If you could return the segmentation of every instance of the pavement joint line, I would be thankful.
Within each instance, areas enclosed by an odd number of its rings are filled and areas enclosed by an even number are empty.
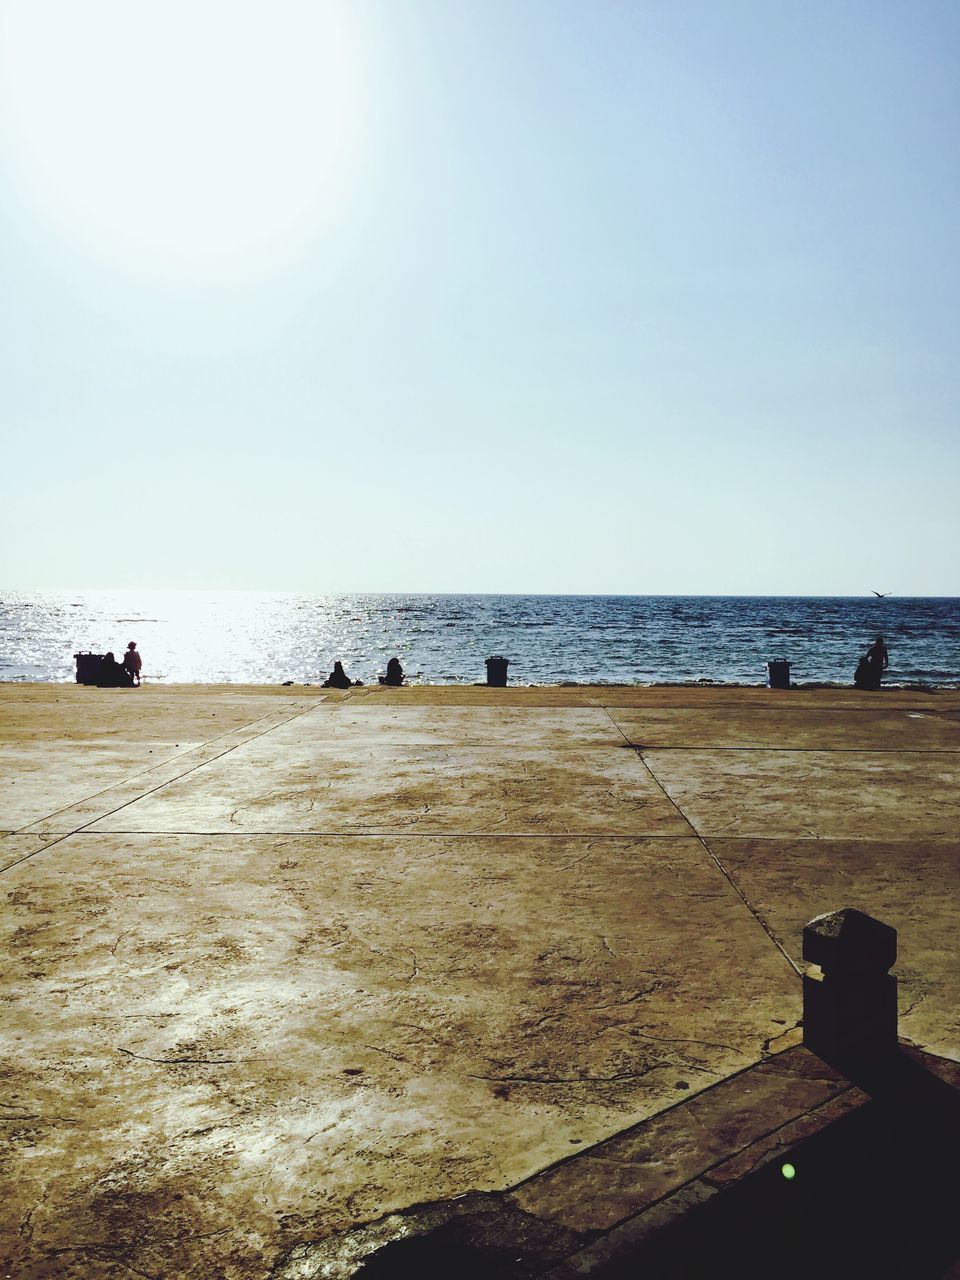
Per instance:
[[[715,842],[823,845],[833,843],[893,846],[942,845],[956,846],[959,838],[952,836],[925,836],[918,839],[875,836],[816,836],[791,833],[776,835],[706,833],[634,832],[518,832],[383,830],[369,831],[279,829],[247,831],[232,829],[95,829],[90,826],[50,834],[46,847],[68,838],[100,835],[159,837],[173,836],[226,837],[233,839],[254,839],[274,837],[298,837],[304,839],[405,839],[431,840],[460,839],[485,840],[607,840],[628,842],[710,840]],[[0,841],[11,835],[42,837],[42,832],[27,831],[7,833]]]
[[[920,712],[925,715],[954,719],[958,709],[956,701],[947,707],[937,707],[926,704],[906,703],[891,704],[884,707],[796,705],[792,706],[763,703],[748,703],[732,700],[727,702],[714,701],[706,706],[699,703],[655,703],[647,706],[640,703],[592,704],[614,712],[669,714],[675,711],[692,711],[703,714],[709,714],[715,711],[728,711],[732,709],[745,714],[775,713],[849,716],[906,715],[912,712]],[[549,709],[556,704],[543,703],[529,709],[534,710]],[[956,694],[960,689],[953,689],[949,692]]]
[[[38,854],[67,839],[75,833],[67,832],[55,836],[45,843],[39,848],[4,866],[0,867],[0,876],[34,857]],[[18,832],[9,834],[22,834]]]
[[[90,826],[59,834],[57,839],[100,835],[157,837],[167,836],[228,837],[232,839],[255,839],[278,836],[312,839],[391,839],[444,840],[448,839],[495,840],[567,840],[580,842],[598,840],[633,842],[652,840],[668,840],[689,841],[697,837],[688,834],[661,833],[561,832],[479,832],[407,831],[281,830],[259,831],[167,829],[159,830],[94,829]]]
[[[303,715],[315,710],[315,705],[323,705],[320,701],[317,704],[303,707],[296,713],[248,737],[219,753],[197,764],[172,778],[168,779],[154,787],[150,788],[106,813],[93,818],[68,832],[58,833],[55,839],[45,843],[39,848],[6,867],[0,868],[0,875],[18,865],[35,857],[71,836],[85,831],[95,823],[109,817],[141,799],[145,796],[159,790],[163,787],[179,780],[191,773],[219,759],[240,747]],[[51,820],[43,817],[11,833],[12,835],[38,834],[26,828]],[[114,788],[107,788],[75,803],[79,804],[103,794]],[[243,732],[243,730],[261,722],[266,716],[258,718],[239,730],[230,731],[233,733]],[[216,743],[223,737],[231,736],[231,732],[207,741]],[[58,810],[49,816],[55,817],[58,812],[63,812],[67,810]],[[194,750],[198,750],[208,744],[202,743]],[[113,786],[127,785],[125,783],[118,783]],[[125,832],[115,834],[131,834]],[[68,809],[75,806],[67,806]]]
[[[816,747],[690,744],[678,744],[662,745],[629,743],[633,749],[646,752],[691,750],[717,752],[764,752],[786,754],[813,753],[820,754],[893,755],[915,754],[926,756],[960,754],[960,748],[941,747],[923,748],[900,748]]]
[[[692,710],[702,713],[708,713],[718,708],[723,709],[735,708],[746,714],[770,712],[806,713],[814,715],[832,715],[865,714],[869,715],[888,714],[906,714],[914,708],[914,704],[892,704],[885,707],[873,706],[820,706],[795,704],[791,707],[785,703],[778,705],[760,703],[744,705],[741,701],[732,700],[728,702],[715,701],[705,707],[702,703],[684,703],[655,704],[647,706],[634,703],[613,703],[601,704],[604,710],[655,713],[668,713],[678,710]],[[952,716],[956,714],[956,703],[948,707],[934,707],[921,704],[925,713],[940,716]],[[959,688],[948,691],[955,694],[960,692]],[[649,691],[649,687],[637,686],[645,691]],[[843,692],[842,686],[837,692]]]
[[[800,969],[746,897],[726,868],[708,845],[681,807],[669,794],[661,781],[649,764],[640,748],[634,748],[637,756],[666,799],[686,823],[693,835],[754,918],[758,924],[798,977],[803,977]],[[619,732],[626,738],[626,734],[617,726]],[[611,721],[616,724],[615,720],[610,716]]]

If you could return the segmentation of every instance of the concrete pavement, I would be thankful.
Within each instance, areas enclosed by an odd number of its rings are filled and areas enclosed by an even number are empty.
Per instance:
[[[960,694],[824,690],[573,688],[256,689],[233,686],[98,690],[74,686],[0,685],[0,856],[8,962],[0,983],[5,1152],[0,1159],[0,1275],[254,1277],[312,1273],[304,1248],[420,1202],[506,1189],[763,1061],[800,1037],[800,929],[811,916],[841,906],[857,906],[900,930],[901,1035],[945,1058],[960,1059],[960,981],[956,959],[960,792]]]

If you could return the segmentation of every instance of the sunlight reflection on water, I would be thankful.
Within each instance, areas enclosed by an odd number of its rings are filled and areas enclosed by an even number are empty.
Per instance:
[[[485,679],[484,658],[501,653],[511,659],[510,683],[608,682],[617,683],[693,682],[699,680],[764,684],[766,661],[782,656],[791,660],[793,680],[851,682],[856,660],[879,630],[886,636],[891,655],[890,681],[960,685],[960,599],[633,597],[335,595],[311,596],[266,593],[125,591],[69,593],[6,593],[0,600],[0,679],[73,680],[73,654],[82,649],[120,654],[132,638],[144,656],[144,679],[169,682],[319,682],[339,657],[352,677],[372,682],[396,654],[411,680],[432,683],[475,683]]]

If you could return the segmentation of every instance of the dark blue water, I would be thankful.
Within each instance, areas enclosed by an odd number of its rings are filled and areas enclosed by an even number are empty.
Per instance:
[[[960,686],[960,598],[587,597],[555,596],[367,595],[302,596],[283,593],[115,592],[5,594],[0,599],[0,680],[72,680],[74,651],[83,649],[123,651],[129,639],[138,641],[146,680],[267,683],[320,680],[339,657],[352,677],[369,681],[385,670],[387,659],[398,654],[410,679],[427,683],[473,683],[485,679],[484,658],[498,653],[510,659],[510,683],[691,683],[702,680],[748,684],[764,684],[768,659],[787,658],[793,681],[850,683],[858,658],[881,631],[890,651],[889,683]]]

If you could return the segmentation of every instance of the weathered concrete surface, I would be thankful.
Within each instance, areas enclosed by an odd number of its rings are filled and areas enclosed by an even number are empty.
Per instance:
[[[702,836],[833,839],[954,840],[960,823],[960,753],[933,751],[898,752],[885,749],[876,752],[856,751],[707,750],[699,749],[643,752],[643,758],[678,807]]]
[[[955,807],[951,719],[960,714],[960,695],[849,693],[850,736],[843,737],[844,691],[364,689],[333,697],[308,688],[95,690],[47,686],[0,686],[9,834],[0,839],[7,963],[0,983],[4,1082],[0,1115],[9,1143],[0,1161],[0,1264],[17,1277],[263,1276],[294,1248],[418,1202],[506,1187],[732,1074],[786,1041],[800,1014],[799,931],[811,915],[855,905],[902,929],[899,966],[908,1035],[942,1055],[960,1057],[955,1008],[957,848],[945,835]],[[20,752],[31,740],[45,761],[42,775]]]
[[[939,750],[960,751],[960,716],[956,712],[906,707],[887,709],[884,697],[884,708],[863,712],[849,707],[779,708],[765,706],[684,708],[632,707],[609,706],[609,714],[631,742],[640,747],[783,748],[820,751],[899,750],[904,752]],[[803,696],[792,692],[789,697]]]
[[[960,1038],[960,841],[795,840],[747,841],[708,838],[707,844],[795,963],[801,965],[802,925],[819,913],[822,902],[842,903],[893,924],[898,929],[898,958],[893,968],[898,984],[900,1035],[943,1057],[959,1057]]]
[[[170,690],[159,687],[136,690],[54,685],[5,685],[0,698],[0,827],[16,830],[164,762],[179,761],[202,744],[211,750],[224,736],[241,728],[250,736],[308,704],[303,696],[291,700],[288,690],[267,694],[225,686],[214,700],[199,687]],[[297,693],[323,699],[328,693],[302,688]]]

